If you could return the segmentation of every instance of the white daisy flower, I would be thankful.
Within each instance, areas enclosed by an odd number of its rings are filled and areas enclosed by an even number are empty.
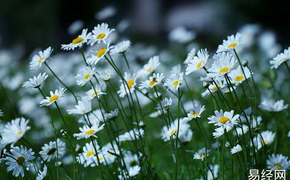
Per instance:
[[[55,102],[59,101],[63,96],[63,95],[66,90],[65,88],[60,88],[56,90],[55,91],[55,92],[50,91],[50,96],[47,96],[46,99],[41,100],[39,104],[41,105],[39,106],[49,106]]]
[[[95,68],[87,67],[85,67],[81,69],[75,77],[77,85],[84,86],[86,83],[87,82],[91,80],[95,74]]]
[[[39,153],[44,161],[50,162],[52,160],[56,159],[58,154],[58,157],[59,159],[63,157],[66,151],[65,143],[64,143],[59,139],[57,139],[57,144],[56,141],[51,141],[47,144],[44,144],[41,151]]]
[[[78,139],[76,140],[85,139],[83,138],[87,139],[91,137],[93,137],[97,138],[97,136],[95,134],[103,129],[105,124],[104,124],[100,126],[99,121],[98,121],[90,127],[86,125],[82,127],[81,127],[78,129],[82,132],[80,133],[76,133],[72,135]]]
[[[115,29],[110,29],[106,23],[102,23],[101,25],[99,24],[95,27],[94,28],[90,37],[90,39],[88,43],[89,44],[92,46],[93,45],[95,44],[93,43],[107,42],[108,37],[114,30]]]
[[[39,54],[38,55],[34,55],[31,62],[30,63],[30,69],[36,69],[41,67],[44,62],[45,62],[47,58],[49,58],[53,50],[51,47],[48,47],[47,49],[43,51],[39,51]]]
[[[106,113],[105,112],[104,117],[106,121],[115,119],[117,116],[119,112],[119,111],[120,110],[116,109],[108,113]]]
[[[224,113],[223,110],[217,111],[216,109],[215,114],[215,115],[208,117],[209,123],[210,124],[214,124],[216,126],[222,127],[228,131],[232,129],[234,126],[238,124],[238,121],[239,115],[235,115],[234,117],[234,111],[232,110],[229,112],[225,111]]]
[[[143,129],[139,129],[139,132],[138,129],[133,129],[131,130],[130,131],[123,134],[118,137],[119,142],[129,141],[133,141],[141,138],[142,137],[144,136],[144,131]],[[141,134],[141,137],[140,136]]]
[[[103,59],[108,52],[109,52],[111,48],[110,45],[110,41],[108,42],[101,42],[95,46],[87,59],[87,62],[91,65],[96,65],[99,61]]]
[[[128,169],[131,167],[133,167],[139,164],[139,160],[137,154],[134,154],[134,155],[129,151],[128,151],[124,153],[124,157],[125,165],[127,168]]]
[[[128,40],[124,41],[123,41],[119,43],[112,47],[111,52],[110,50],[110,54],[119,54],[123,53],[128,49],[131,44],[132,43]]]
[[[182,120],[186,122],[191,121],[193,119],[200,118],[202,113],[204,112],[206,108],[204,107],[206,106],[200,106],[202,105],[198,104],[195,103],[192,111],[189,111],[191,112],[186,115],[188,116],[182,119]]]
[[[93,141],[93,142],[86,143],[84,147],[83,148],[83,152],[77,157],[77,161],[81,164],[82,164],[86,167],[92,165],[90,164],[95,163],[94,158],[96,158],[96,152],[94,147],[95,146],[97,151],[99,151],[99,147],[97,143],[97,141]],[[94,142],[94,145],[93,144]]]
[[[284,156],[281,154],[273,154],[270,156],[269,154],[267,162],[268,168],[268,169],[275,170],[288,170],[290,165],[290,161],[288,161],[288,157]]]
[[[207,155],[208,157],[211,150],[209,149],[208,148],[206,152],[206,148],[204,146],[204,148],[197,150],[199,151],[194,154],[194,159],[199,159],[203,161],[204,160]]]
[[[7,162],[5,163],[8,167],[7,166],[7,171],[13,171],[12,174],[13,176],[18,177],[20,174],[23,178],[25,174],[24,171],[25,171],[24,168],[28,168],[32,166],[33,165],[30,161],[34,159],[34,151],[33,153],[32,149],[28,149],[25,147],[21,145],[20,147],[13,147],[11,150],[11,154],[7,153],[10,155],[2,159]]]
[[[41,73],[37,76],[32,77],[34,78],[29,78],[29,80],[23,83],[23,87],[26,88],[39,88],[43,82],[47,79],[48,75],[45,73],[41,74]]]
[[[155,71],[160,64],[159,60],[159,56],[154,56],[150,58],[147,64],[146,63],[143,67],[143,68],[137,73],[141,75],[144,74],[148,75]]]
[[[211,92],[212,93],[218,91],[219,91],[219,88],[223,93],[224,91],[224,89],[227,88],[227,84],[225,79],[216,79],[214,84],[214,82],[212,82],[210,83],[208,89],[200,95],[204,96],[202,97],[209,95],[210,93]],[[210,92],[208,91],[210,90]]]
[[[243,44],[242,39],[242,37],[240,33],[235,34],[237,35],[232,35],[227,37],[227,40],[223,40],[223,41],[222,45],[219,45],[218,48],[217,53],[218,53],[231,50],[234,49],[236,49],[239,45]]]
[[[111,164],[114,163],[117,157],[116,155],[120,155],[120,151],[118,147],[118,146],[115,141],[113,143],[112,141],[112,145],[110,142],[103,146],[101,150],[103,156],[106,161],[107,164]]]
[[[129,173],[129,177],[133,177],[139,174],[140,170],[141,170],[140,166],[136,165],[136,166],[131,167],[128,169]]]
[[[188,64],[192,59],[193,61],[195,54],[196,56],[196,50],[194,47],[188,54],[186,60],[185,59],[184,64]]]
[[[45,165],[44,164],[43,171],[39,170],[38,174],[36,178],[36,180],[42,180],[46,177],[47,173],[47,166]]]
[[[105,81],[108,81],[113,77],[113,73],[108,69],[107,69],[100,74],[101,79]]]
[[[163,73],[159,74],[161,73],[154,73],[153,75],[149,77],[149,80],[146,80],[141,83],[140,88],[140,89],[147,88],[152,88],[161,83],[164,77]]]
[[[61,45],[61,49],[66,50],[74,50],[75,48],[82,47],[84,43],[85,44],[87,42],[91,34],[92,33],[87,33],[88,29],[83,29],[81,35],[80,34],[77,38],[73,39],[73,41],[69,44],[63,44]]]
[[[237,127],[236,129],[237,131],[237,135],[239,136],[243,136],[242,135],[247,133],[249,129],[247,125],[242,125],[241,127]],[[236,132],[234,132],[235,133],[236,135]],[[255,120],[254,121],[255,123]]]
[[[101,86],[97,85],[96,84],[95,88],[93,88],[86,92],[87,98],[89,98],[91,100],[96,97],[100,98],[102,95],[106,95],[106,93],[104,92],[102,92],[102,90]]]
[[[277,112],[282,111],[288,108],[288,104],[285,104],[284,106],[284,100],[279,100],[275,102],[272,100],[264,100],[259,106],[260,109],[265,110],[271,112]]]
[[[242,70],[240,66],[237,69],[233,70],[229,73],[230,80],[235,84],[237,85],[241,83],[246,79],[250,78],[251,77],[251,73],[249,69],[247,67],[243,68],[244,72],[246,76],[246,78],[244,75]]]
[[[193,40],[196,36],[195,32],[191,31],[189,31],[184,27],[180,26],[182,27],[177,27],[170,32],[169,35],[169,40],[172,41],[177,42],[183,44],[187,43]]]
[[[11,144],[13,144],[17,142],[17,141],[23,137],[27,130],[28,131],[32,127],[28,126],[29,120],[27,120],[22,117],[21,118],[17,118],[13,120],[12,121],[7,123],[4,127],[4,128],[1,133],[2,138],[2,142],[1,143],[5,145],[13,143]]]
[[[122,99],[127,93],[131,93],[134,92],[137,78],[135,74],[132,75],[126,72],[124,74],[124,78],[127,84],[128,85],[124,84],[123,80],[120,80],[121,83],[120,90],[117,92]]]
[[[197,56],[196,56],[188,62],[188,65],[186,69],[186,75],[188,75],[193,72],[202,68],[206,65],[207,62],[209,57],[207,49],[200,49],[202,50],[198,51]]]
[[[215,57],[213,57],[215,60],[211,67],[208,70],[209,73],[207,75],[212,78],[215,78],[223,76],[231,71],[235,65],[237,61],[235,58],[235,57],[228,53],[222,52],[224,53],[220,53],[213,56]]]
[[[231,149],[231,154],[234,154],[242,151],[242,147],[238,144]]]
[[[210,171],[209,169],[207,173],[207,177],[208,179],[206,180],[213,180],[218,179],[219,167],[219,165],[215,164],[217,165],[209,165]]]
[[[169,76],[169,79],[168,77],[164,85],[165,86],[173,90],[178,90],[182,84],[182,82],[184,78],[184,73],[180,73],[176,74],[173,74]]]
[[[158,104],[156,109],[160,110],[163,109],[163,111],[166,111],[172,106],[173,100],[172,98],[164,98],[161,102],[161,106],[160,108],[160,104]]]
[[[261,149],[264,145],[268,145],[272,143],[274,141],[275,137],[275,134],[277,134],[270,131],[266,130],[268,131],[264,131],[260,133],[262,135],[258,135],[255,140],[256,140],[257,145],[257,149]]]
[[[283,63],[289,60],[290,59],[289,54],[290,56],[289,51],[290,49],[287,49],[283,52],[285,53],[280,53],[275,57],[271,60],[270,59],[271,69],[275,69],[274,68],[276,69]]]
[[[164,125],[161,131],[161,137],[165,142],[170,140],[172,137],[172,139],[176,139],[177,135],[178,127],[178,120],[177,118],[174,122],[169,125],[169,127],[165,126]],[[178,138],[181,139],[188,139],[186,138],[188,134],[192,134],[193,133],[188,131],[192,131],[190,129],[190,125],[180,120],[179,125],[179,129]]]
[[[82,100],[79,100],[78,103],[75,107],[75,109],[72,109],[67,111],[69,115],[70,114],[76,114],[83,115],[89,113],[92,109],[92,104],[90,99],[86,97],[82,97]]]
[[[212,133],[212,134],[215,139],[218,138],[223,135],[226,130],[228,133],[227,129],[226,129],[223,127],[219,127],[214,130],[216,131]]]

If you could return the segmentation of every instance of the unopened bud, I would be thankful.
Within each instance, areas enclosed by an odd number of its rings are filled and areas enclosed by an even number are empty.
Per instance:
[[[209,83],[205,82],[203,82],[203,86],[206,90],[209,86]]]
[[[63,129],[61,129],[60,132],[62,136],[66,137],[67,136],[67,132]]]
[[[61,167],[63,166],[63,163],[59,161],[56,163],[56,166]]]
[[[242,63],[242,64],[244,67],[248,66],[248,61],[246,60],[245,59]]]

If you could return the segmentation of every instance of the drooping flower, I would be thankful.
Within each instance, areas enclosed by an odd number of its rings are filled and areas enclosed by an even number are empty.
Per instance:
[[[125,40],[127,41],[123,41],[119,43],[112,47],[111,51],[109,52],[112,54],[119,54],[123,53],[130,47],[131,43],[129,40]]]
[[[75,109],[68,110],[68,112],[67,110],[68,114],[76,114],[83,115],[88,113],[92,110],[92,106],[91,101],[88,97],[83,97],[82,100],[79,100],[77,106],[76,104]]]
[[[205,106],[200,106],[202,105],[198,104],[195,103],[192,111],[189,111],[191,112],[187,114],[187,117],[183,118],[183,121],[187,122],[192,120],[193,119],[200,118],[202,113],[205,111]]]
[[[45,73],[41,74],[41,72],[38,76],[34,76],[34,77],[29,79],[29,81],[24,82],[23,85],[24,88],[39,88],[43,82],[47,79],[48,75]]]
[[[36,178],[36,180],[42,180],[46,177],[47,173],[47,166],[45,165],[44,164],[43,171],[39,170],[38,174]]]
[[[242,151],[242,147],[238,144],[231,149],[231,154],[234,154]]]
[[[284,100],[279,100],[275,102],[272,100],[265,100],[259,105],[259,109],[260,107],[263,111],[264,110],[271,112],[279,112],[284,110],[288,108],[288,104],[285,104],[284,106]]]
[[[194,154],[194,159],[199,159],[203,161],[205,158],[205,157],[209,156],[209,154],[211,150],[209,149],[206,150],[205,146],[204,148],[197,150],[199,151]]]

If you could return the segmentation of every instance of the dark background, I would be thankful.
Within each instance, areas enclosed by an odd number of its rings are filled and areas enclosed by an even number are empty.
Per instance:
[[[113,28],[120,21],[125,18],[129,18],[131,25],[126,32],[133,42],[141,40],[163,44],[167,43],[167,33],[176,25],[181,25],[185,22],[175,24],[169,22],[176,17],[174,12],[179,12],[181,19],[187,19],[184,26],[197,32],[198,36],[203,42],[213,42],[209,35],[223,37],[235,33],[243,24],[254,23],[258,23],[264,29],[272,30],[277,34],[278,42],[285,46],[290,44],[289,32],[290,32],[289,14],[290,1],[286,1],[278,0],[274,1],[262,0],[224,0],[220,1],[198,0],[112,0],[94,0],[90,1],[70,0],[0,0],[0,49],[7,49],[12,48],[17,45],[24,47],[24,58],[28,56],[35,48],[51,46],[54,47],[60,47],[60,44],[70,42],[73,37],[67,33],[67,29],[71,23],[77,20],[83,20],[85,28],[91,29],[97,24],[101,22],[96,20],[94,16],[96,12],[109,5],[116,7],[118,13],[109,19],[104,20]],[[199,12],[191,17],[182,18],[182,12],[186,11]],[[207,11],[203,11],[201,7],[206,7]],[[217,45],[221,40],[212,43]],[[59,48],[54,49],[59,52]]]

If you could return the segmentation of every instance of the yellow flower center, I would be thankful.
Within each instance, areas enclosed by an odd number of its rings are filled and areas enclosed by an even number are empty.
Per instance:
[[[149,82],[149,86],[153,86],[156,82],[158,82],[156,78],[154,77],[153,77],[152,81]]]
[[[227,117],[221,117],[219,120],[220,123],[224,124],[229,121],[231,120]]]
[[[228,48],[234,48],[239,44],[235,43],[233,43],[229,45],[228,44]]]
[[[82,37],[78,37],[74,39],[73,38],[72,44],[74,44],[74,45],[79,43],[83,41],[84,39]]]
[[[274,165],[275,169],[281,168],[283,166],[280,164],[276,164]]]
[[[59,96],[57,95],[52,96],[49,100],[49,102],[57,101],[59,98]]]
[[[25,157],[21,156],[19,156],[16,161],[17,161],[18,164],[21,165],[25,162]]]
[[[171,137],[176,131],[176,130],[172,130],[170,133]]]
[[[97,39],[102,39],[107,35],[104,33],[100,33],[97,37]]]
[[[199,156],[200,160],[203,156],[206,156],[206,153],[201,153]]]
[[[23,133],[23,131],[21,129],[18,133],[18,135],[22,135]]]
[[[97,53],[97,57],[99,58],[106,53],[107,49],[106,48],[103,48],[99,49]]]
[[[175,86],[179,85],[180,81],[181,80],[177,80],[173,82],[172,85]]]
[[[134,82],[134,79],[129,79],[131,80],[127,81],[127,84],[129,88],[130,90],[134,84],[135,80]]]
[[[95,94],[95,92],[90,96],[93,97],[96,95],[97,92],[97,96],[99,94],[99,90],[98,92],[97,90]]]
[[[89,79],[91,76],[90,74],[86,74],[84,77],[85,80]]]
[[[147,72],[150,73],[152,69],[152,67],[151,67],[147,69]]]
[[[262,145],[266,145],[268,143],[268,139],[267,141],[266,139],[261,142]]]
[[[170,105],[166,105],[162,108],[167,109],[171,106]]]
[[[223,74],[228,72],[229,71],[229,67],[226,67],[222,68],[219,72],[219,74]]]
[[[98,158],[101,162],[103,159],[102,157],[98,157]]]
[[[84,133],[87,135],[91,135],[95,133],[95,130],[89,130]]]
[[[39,64],[42,63],[42,62],[45,58],[46,57],[41,57],[38,62]]]
[[[88,151],[86,154],[87,157],[89,157],[95,154],[95,151]]]
[[[194,113],[189,114],[192,116],[198,116],[200,114],[196,112]]]
[[[219,88],[216,86],[211,87],[212,90],[217,90]]]
[[[244,78],[244,76],[242,75],[235,77],[234,81],[238,82],[239,81],[243,80]]]
[[[199,68],[201,67],[203,61],[200,61],[197,65],[196,67]]]

